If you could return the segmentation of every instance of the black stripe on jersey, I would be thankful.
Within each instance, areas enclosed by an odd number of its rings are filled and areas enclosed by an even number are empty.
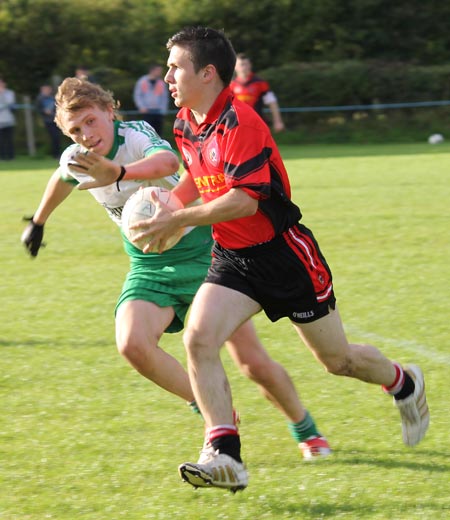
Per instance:
[[[218,119],[217,129],[217,133],[223,134],[226,130],[230,130],[238,126],[238,121],[236,113],[232,105],[230,100],[228,100],[225,105],[224,109]]]
[[[300,221],[302,217],[300,209],[290,198],[285,191],[281,176],[274,164],[270,164],[270,197],[259,201],[259,210],[269,219],[273,226],[275,235],[282,233]]]
[[[195,137],[190,126],[187,122],[180,118],[176,118],[174,124],[173,130],[174,132],[174,136],[177,137],[182,138],[185,132],[186,132],[186,139],[190,140],[191,141],[195,139]]]
[[[224,174],[239,181],[243,180],[248,176],[260,170],[268,163],[272,148],[264,147],[261,152],[244,162],[237,164],[226,162],[224,164]],[[262,190],[257,190],[263,192],[267,197],[270,193],[269,184],[262,184]]]
[[[174,125],[174,135],[175,139],[179,139],[182,144],[183,148],[188,150],[190,154],[196,155],[201,163],[203,163],[203,160],[201,152],[201,146],[198,144],[202,139],[195,135],[189,123],[180,118],[176,118]],[[183,156],[183,164],[185,169],[189,169],[189,166]]]

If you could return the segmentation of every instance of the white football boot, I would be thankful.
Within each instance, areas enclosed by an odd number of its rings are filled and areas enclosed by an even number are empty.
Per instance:
[[[228,489],[233,492],[244,489],[248,484],[248,474],[244,464],[237,461],[228,455],[218,452],[210,448],[202,450],[199,461],[200,462],[194,463],[187,462],[180,465],[178,469],[182,479],[190,484],[195,488],[202,487],[216,487],[224,489]]]
[[[430,416],[426,398],[424,378],[421,370],[418,366],[410,365],[403,369],[413,380],[415,384],[415,389],[413,393],[404,399],[394,401],[395,406],[399,409],[402,423],[402,430],[403,442],[409,446],[413,446],[420,442],[425,435],[429,425]]]

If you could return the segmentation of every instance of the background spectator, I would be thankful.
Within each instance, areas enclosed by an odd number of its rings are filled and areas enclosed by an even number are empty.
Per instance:
[[[166,85],[162,78],[162,66],[155,64],[151,65],[147,74],[139,78],[134,87],[133,96],[134,102],[137,108],[142,115],[142,119],[148,122],[160,136],[163,134],[163,127],[164,117],[167,113],[169,97],[168,90]]]
[[[267,105],[271,112],[274,132],[279,132],[285,129],[279,108],[276,96],[270,89],[269,83],[253,73],[251,60],[244,53],[238,53],[235,68],[236,78],[231,82],[230,87],[236,98],[252,106],[264,120],[263,105]]]
[[[6,88],[6,82],[0,77],[0,160],[13,160],[15,155],[14,148],[14,137],[15,117],[12,109],[14,108],[15,102],[15,92]]]
[[[55,100],[52,85],[42,85],[40,88],[40,92],[36,99],[36,107],[41,116],[50,138],[51,146],[51,153],[54,158],[59,158],[60,152],[61,133],[54,120],[55,114]]]

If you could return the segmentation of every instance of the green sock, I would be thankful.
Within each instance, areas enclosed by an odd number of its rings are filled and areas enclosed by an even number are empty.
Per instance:
[[[288,427],[291,434],[294,440],[298,443],[302,442],[312,436],[321,436],[317,429],[314,421],[310,414],[307,411],[305,417],[302,421],[295,423],[288,423]]]
[[[191,409],[193,412],[193,413],[201,415],[201,412],[195,400],[191,401],[193,402],[187,402],[187,404]]]

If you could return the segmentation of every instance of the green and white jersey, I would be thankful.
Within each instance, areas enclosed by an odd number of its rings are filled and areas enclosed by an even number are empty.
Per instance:
[[[115,121],[114,126],[115,134],[113,148],[106,157],[118,164],[125,165],[145,158],[160,150],[172,150],[170,144],[159,136],[149,124],[144,121],[131,121],[127,122]],[[170,176],[159,179],[145,180],[125,180],[120,182],[120,192],[117,188],[116,183],[103,187],[95,188],[88,190],[92,195],[105,209],[113,221],[120,227],[122,210],[125,203],[131,195],[141,187],[156,186],[172,189],[177,183],[180,176],[176,173]],[[83,147],[77,144],[73,144],[64,151],[60,160],[59,172],[62,179],[67,182],[77,184],[85,180],[92,179],[89,175],[76,172],[70,168],[70,163],[74,162],[73,157],[78,153],[87,151]]]

